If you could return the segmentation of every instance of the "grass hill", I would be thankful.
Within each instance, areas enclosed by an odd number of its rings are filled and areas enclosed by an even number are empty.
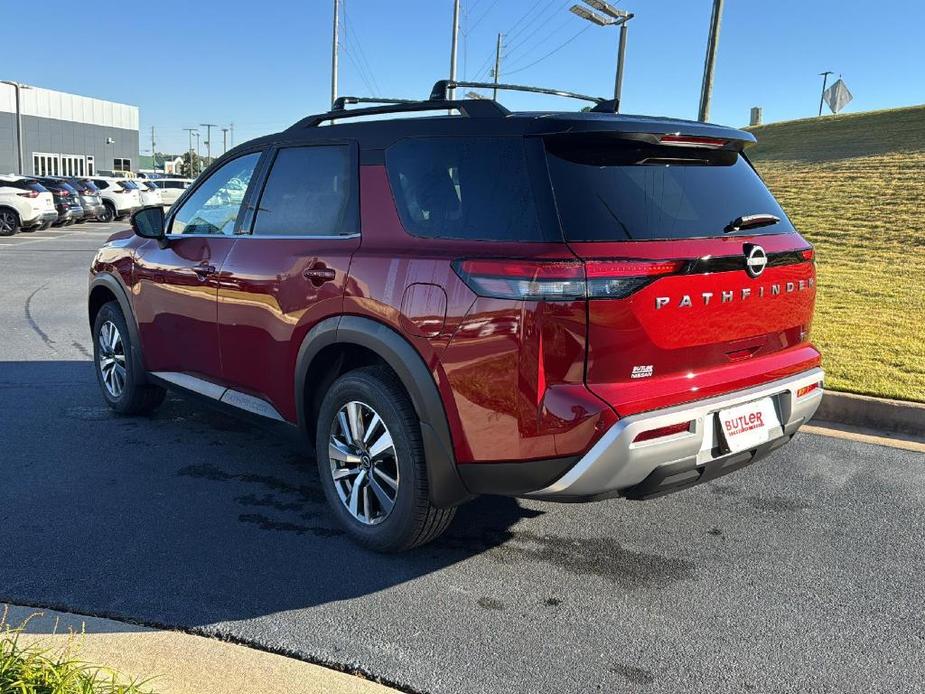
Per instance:
[[[925,106],[791,121],[750,128],[759,144],[748,151],[751,159],[802,234],[816,246],[818,267],[818,299],[812,339],[822,348],[829,387],[871,395],[925,401]]]

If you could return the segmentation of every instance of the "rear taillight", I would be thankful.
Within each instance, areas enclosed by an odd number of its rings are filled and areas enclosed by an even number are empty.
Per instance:
[[[805,260],[810,262],[814,261],[815,255],[814,250],[812,248],[801,251],[802,256]]]
[[[613,260],[611,261],[588,261],[586,265],[588,298],[623,298],[642,288],[661,276],[675,274],[682,270],[687,264],[683,261],[651,261],[629,260]]]
[[[648,441],[690,431],[690,426],[692,421],[680,423],[661,427],[641,432],[633,439],[633,443]]]
[[[453,267],[462,280],[479,296],[520,300],[570,301],[583,299],[624,298],[654,281],[659,277],[677,273],[685,267],[685,261],[606,260],[598,261],[559,260],[539,261],[495,259],[467,259],[454,261]]]
[[[37,198],[39,194],[37,191],[31,190],[27,192],[16,193],[18,196],[28,198]]]
[[[540,261],[486,259],[455,260],[453,267],[462,280],[479,296],[508,299],[529,300],[566,301],[585,298],[585,283],[584,272],[581,262],[576,260]]]
[[[724,139],[712,138],[696,136],[690,136],[678,134],[670,134],[662,136],[659,140],[661,144],[685,147],[695,147],[713,149],[720,149],[726,146],[729,141]]]

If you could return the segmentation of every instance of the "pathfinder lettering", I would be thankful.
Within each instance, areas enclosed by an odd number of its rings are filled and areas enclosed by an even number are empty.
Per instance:
[[[770,290],[766,293],[766,286],[759,286],[756,293],[752,288],[742,288],[739,293],[738,301],[743,301],[778,296],[784,293],[792,293],[814,288],[816,283],[813,277],[805,280],[801,280],[797,283],[790,281],[782,285],[777,283],[768,285]],[[694,303],[690,295],[686,294],[678,298],[662,296],[655,299],[655,306],[657,310],[673,304],[678,308],[692,307]],[[722,304],[731,303],[736,300],[736,292],[732,290],[723,290],[720,295]],[[715,292],[704,292],[699,295],[702,306],[709,306]]]

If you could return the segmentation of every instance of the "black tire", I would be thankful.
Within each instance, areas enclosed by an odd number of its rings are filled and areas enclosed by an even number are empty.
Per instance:
[[[379,552],[399,552],[428,543],[443,533],[455,516],[455,508],[439,509],[430,504],[428,478],[418,419],[407,394],[395,375],[386,367],[372,366],[351,371],[341,376],[332,384],[321,403],[316,428],[316,458],[324,493],[341,526],[361,545]],[[348,509],[348,501],[342,500],[335,483],[331,459],[328,448],[332,432],[339,433],[335,420],[339,412],[351,402],[360,402],[380,417],[394,447],[394,457],[389,461],[397,473],[394,504],[383,520],[371,525],[358,520]],[[366,469],[372,470],[369,457],[364,454]],[[367,501],[366,515],[370,516],[369,506]]]
[[[3,208],[5,209],[0,209],[0,236],[12,236],[20,230],[20,220],[18,215],[15,210]]]
[[[139,383],[141,375],[133,357],[131,338],[126,322],[118,303],[114,301],[106,304],[100,309],[94,322],[93,333],[94,357],[94,368],[103,397],[111,408],[120,414],[129,415],[147,414],[152,412],[164,401],[166,390],[158,386]],[[114,382],[111,376],[104,372],[104,358],[109,359],[111,354],[116,362],[120,353],[123,372],[120,380],[116,374]],[[115,326],[122,350],[105,344],[104,329],[108,330],[107,325]],[[122,387],[118,389],[112,387],[121,382]]]
[[[107,201],[108,202],[104,202],[104,209],[100,214],[98,218],[99,222],[108,223],[113,222],[116,218],[116,212],[115,208],[113,204]]]

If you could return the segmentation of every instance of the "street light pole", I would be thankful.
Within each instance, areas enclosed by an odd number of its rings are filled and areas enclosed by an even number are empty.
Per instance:
[[[453,24],[452,33],[450,71],[450,81],[455,82],[457,75],[457,61],[458,39],[459,27],[460,5],[460,0],[454,0]],[[448,96],[450,100],[455,100],[455,88],[448,89]]]
[[[18,160],[18,172],[21,176],[24,172],[23,153],[22,119],[20,95],[20,89],[32,89],[27,85],[12,81],[2,80],[0,83],[7,84],[13,86],[15,94],[16,128],[17,134]]]
[[[700,122],[705,122],[709,119],[714,73],[724,0],[714,0],[706,53],[698,118]]]
[[[340,0],[334,0],[332,47],[331,87],[331,105],[332,109],[337,98],[338,86],[338,54],[339,48],[338,44],[339,40],[339,16]]]
[[[586,4],[602,13],[593,12],[582,5],[573,5],[569,10],[574,14],[601,27],[619,26],[620,30],[616,70],[614,85],[614,111],[619,113],[622,94],[622,88],[626,57],[626,49],[628,34],[628,22],[634,18],[635,14],[617,8],[604,0],[583,0]]]
[[[228,128],[222,128],[223,138],[223,156],[227,151],[227,140]]]
[[[626,52],[628,26],[627,22],[635,16],[631,14],[624,19],[620,25],[620,30],[618,54],[618,61],[615,79],[614,94],[614,98],[616,105],[615,112],[619,112],[622,95],[622,90]]]
[[[821,93],[818,114],[821,118],[823,108],[824,100],[824,96],[827,84],[827,79],[829,75],[834,73],[831,71],[826,71],[822,73],[819,73],[823,78],[822,92]]]
[[[207,124],[200,124],[200,127],[206,127],[207,129],[206,139],[205,143],[207,148],[207,157],[208,165],[211,165],[211,128],[219,126],[216,124],[205,123]]]
[[[194,128],[184,128],[183,130],[187,131],[189,136],[189,175],[191,179],[194,175],[193,170],[193,146],[192,142],[193,134],[199,132]]]

